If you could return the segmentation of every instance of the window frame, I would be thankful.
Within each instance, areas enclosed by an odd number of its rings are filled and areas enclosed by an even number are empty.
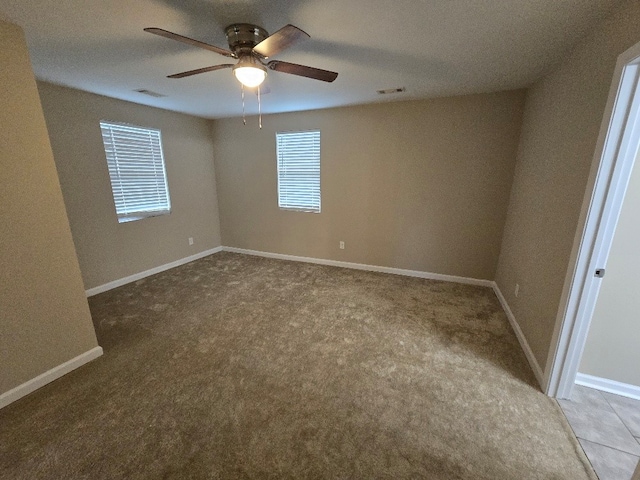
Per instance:
[[[125,223],[163,215],[169,215],[172,209],[166,165],[162,143],[162,134],[160,129],[107,120],[100,120],[100,129],[109,176],[111,191],[118,223]],[[147,144],[142,143],[143,153],[139,156],[126,152],[119,163],[117,155],[117,148],[131,149],[132,143],[131,138],[127,144],[125,139],[119,139],[124,143],[119,146],[114,134],[119,130],[121,135],[126,135],[126,129],[137,134],[139,139],[145,140],[144,136],[148,136]],[[133,183],[131,179],[122,178],[120,171],[126,168],[130,169],[139,168],[139,172],[132,172],[134,176],[139,174],[141,182],[146,181],[148,191],[150,185],[155,184],[156,194],[149,192],[142,194],[138,190],[144,187],[139,183]],[[139,209],[126,209],[127,197],[130,202],[136,199]],[[151,168],[154,173],[140,171]],[[131,191],[137,188],[138,193]],[[132,134],[132,139],[136,136]],[[124,184],[128,181],[129,185]]]
[[[289,211],[320,214],[322,210],[322,192],[321,169],[321,133],[320,129],[311,129],[307,130],[283,131],[276,132],[276,148],[277,186],[278,208],[284,211]],[[283,202],[283,185],[281,185],[284,175],[282,172],[280,145],[280,137],[290,135],[299,135],[302,134],[317,134],[317,139],[312,140],[317,143],[317,209],[314,204],[311,206],[305,205],[293,206],[288,202]]]

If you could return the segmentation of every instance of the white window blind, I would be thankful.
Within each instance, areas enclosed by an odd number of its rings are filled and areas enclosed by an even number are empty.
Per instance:
[[[303,132],[296,132],[276,133],[278,184],[278,199],[280,208],[294,210],[319,213],[321,204],[320,177],[320,131],[305,131]]]
[[[159,130],[102,121],[100,123],[117,216],[120,223],[170,213],[171,209],[161,142],[161,134]]]

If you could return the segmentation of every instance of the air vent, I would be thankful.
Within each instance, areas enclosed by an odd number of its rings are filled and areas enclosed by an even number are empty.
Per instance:
[[[377,93],[381,95],[398,93],[405,92],[405,87],[400,87],[398,88],[393,88],[387,89],[377,90]]]
[[[166,97],[166,95],[162,94],[152,91],[145,89],[140,89],[136,90],[133,90],[136,92],[147,95],[153,97],[159,98],[162,97]]]

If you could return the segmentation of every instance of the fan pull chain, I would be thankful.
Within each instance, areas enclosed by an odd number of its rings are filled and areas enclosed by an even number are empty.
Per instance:
[[[259,85],[258,88],[257,92],[258,96],[258,100],[259,120],[259,129],[262,129],[262,125],[261,106],[261,89]]]
[[[245,85],[241,84],[241,89],[242,107],[243,119],[243,123],[246,127],[245,105],[245,97],[244,86]]]

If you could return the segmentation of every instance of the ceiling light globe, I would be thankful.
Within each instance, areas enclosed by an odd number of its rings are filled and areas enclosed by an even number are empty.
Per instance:
[[[232,70],[234,74],[240,83],[249,88],[253,88],[262,84],[266,77],[266,70],[264,67],[253,65],[239,65]]]

